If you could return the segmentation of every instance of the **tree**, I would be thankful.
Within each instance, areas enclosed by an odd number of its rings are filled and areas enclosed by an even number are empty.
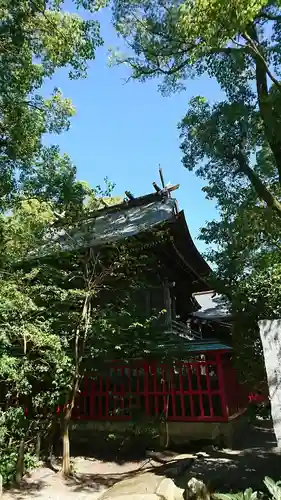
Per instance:
[[[112,184],[106,180],[106,190],[100,187],[92,188],[86,183],[76,180],[76,169],[67,155],[61,156],[57,147],[46,148],[41,144],[44,133],[59,133],[68,129],[74,108],[69,99],[65,99],[59,89],[55,89],[50,98],[44,98],[41,89],[44,81],[52,77],[58,68],[69,68],[69,78],[81,78],[87,75],[87,63],[95,58],[96,48],[102,44],[99,32],[99,23],[94,20],[85,20],[77,14],[63,12],[63,1],[33,0],[4,0],[1,4],[1,39],[0,162],[1,260],[0,277],[3,296],[0,317],[1,350],[0,354],[1,418],[3,433],[0,438],[1,449],[7,459],[10,472],[5,479],[13,475],[16,462],[17,480],[22,476],[28,443],[28,452],[35,450],[30,435],[51,433],[45,419],[54,421],[53,409],[59,403],[67,403],[63,418],[64,454],[64,471],[69,473],[68,432],[69,421],[83,371],[80,370],[84,352],[83,346],[89,333],[91,300],[97,294],[96,283],[101,277],[92,270],[89,277],[89,265],[79,257],[80,268],[71,255],[72,268],[61,268],[65,263],[59,252],[52,257],[58,260],[59,267],[36,260],[30,268],[19,265],[35,255],[57,228],[76,224],[94,210],[117,201],[111,198]],[[90,0],[76,0],[75,6],[94,12],[103,5],[102,0],[98,5]],[[54,304],[62,307],[64,314],[60,315],[59,307],[51,317],[49,313]],[[33,418],[28,420],[23,416],[23,404]],[[11,436],[11,447],[3,449],[7,435]],[[78,285],[69,289],[69,280],[78,280]]]
[[[127,2],[113,3],[113,12],[116,28],[135,52],[135,56],[117,58],[118,62],[126,62],[132,67],[132,78],[144,80],[155,76],[163,78],[162,91],[169,92],[184,88],[186,79],[205,74],[216,78],[227,98],[226,102],[222,102],[207,111],[213,118],[221,116],[221,126],[227,120],[227,129],[231,128],[231,137],[224,154],[228,161],[230,172],[233,167],[248,177],[262,199],[280,212],[279,203],[266,190],[249,165],[249,155],[265,142],[270,147],[279,179],[281,178],[280,148],[278,135],[279,121],[279,114],[278,110],[281,86],[277,77],[280,67],[280,48],[279,44],[281,21],[278,2],[269,2],[263,1],[250,3],[243,0],[238,2],[207,2],[200,0],[193,2],[186,1],[179,3],[172,1],[147,2],[128,0]]]
[[[70,117],[74,114],[74,108],[70,100],[63,97],[62,92],[55,88],[50,97],[44,97],[40,90],[45,80],[51,78],[58,68],[69,68],[69,78],[81,78],[87,75],[87,62],[94,59],[96,50],[102,43],[99,32],[99,23],[95,20],[85,20],[77,14],[73,14],[63,11],[63,2],[56,0],[3,0],[0,7],[1,23],[1,33],[0,52],[1,56],[0,99],[1,118],[0,123],[0,208],[6,209],[17,185],[18,172],[26,172],[37,162],[47,161],[47,149],[42,147],[42,135],[46,133],[59,133],[68,129]],[[76,0],[76,6],[93,11],[92,2]]]
[[[217,267],[217,276],[224,289],[232,298],[234,311],[240,314],[245,312],[252,321],[252,352],[253,359],[260,358],[263,351],[266,366],[271,362],[268,352],[264,352],[254,324],[262,317],[272,318],[279,314],[280,278],[281,152],[280,119],[281,84],[279,80],[280,72],[281,11],[279,1],[237,2],[207,2],[203,0],[175,2],[167,0],[157,2],[128,0],[127,2],[113,2],[113,15],[116,28],[133,50],[129,56],[117,57],[118,62],[127,62],[132,69],[132,77],[143,81],[152,77],[162,77],[161,90],[166,93],[183,89],[189,79],[205,74],[216,79],[225,95],[221,102],[209,103],[201,96],[195,96],[191,101],[186,115],[180,125],[184,166],[195,172],[208,182],[204,189],[208,197],[216,199],[221,220],[209,223],[202,231],[202,239],[216,245],[210,256]],[[274,349],[280,351],[279,340],[276,336]],[[280,445],[281,437],[278,430],[277,440]]]
[[[0,335],[1,422],[1,472],[5,480],[13,479],[15,470],[17,479],[21,477],[25,461],[34,448],[34,436],[41,432],[48,433],[48,428],[44,428],[47,415],[42,412],[47,401],[53,407],[65,386],[64,377],[67,373],[67,358],[60,338],[50,330],[50,323],[43,316],[42,308],[38,307],[31,296],[30,276],[13,268],[16,262],[35,250],[56,218],[55,210],[78,213],[87,192],[90,199],[94,197],[94,191],[85,184],[76,180],[76,170],[67,156],[60,156],[57,148],[47,148],[42,145],[43,133],[59,133],[68,129],[74,108],[70,100],[64,98],[61,91],[55,88],[51,96],[45,97],[42,93],[41,88],[45,80],[51,78],[57,69],[65,67],[69,69],[69,78],[80,78],[86,76],[88,61],[94,59],[96,49],[102,42],[97,21],[86,21],[77,14],[64,13],[61,1],[23,0],[3,0],[0,7],[1,21],[0,40],[1,68],[0,87],[1,91],[0,106],[0,190],[1,264],[0,269],[1,291]],[[77,0],[76,6],[91,10],[91,2]],[[26,419],[23,414],[24,406],[28,407],[33,419]],[[10,214],[2,215],[8,210],[12,210]]]
[[[1,473],[4,478],[4,482],[9,482],[15,478],[20,481],[26,465],[32,460],[32,454],[40,440],[41,436],[48,439],[53,407],[58,402],[66,382],[70,361],[63,348],[63,344],[59,336],[50,330],[50,322],[46,321],[42,307],[38,306],[31,297],[29,283],[33,276],[18,271],[11,273],[1,272],[0,348],[1,409],[0,413],[2,434],[0,441],[1,455]],[[28,414],[23,415],[26,409]]]
[[[142,354],[145,346],[152,345],[159,328],[158,323],[160,311],[151,317],[143,317],[143,303],[135,303],[132,292],[147,286],[147,278],[157,264],[154,257],[144,254],[143,247],[138,241],[135,243],[110,245],[96,251],[90,247],[86,249],[76,247],[81,242],[73,237],[73,248],[66,251],[61,249],[35,262],[37,271],[36,276],[30,284],[31,295],[37,304],[43,308],[47,323],[51,325],[51,330],[57,333],[60,339],[64,339],[66,352],[70,360],[70,370],[65,374],[66,384],[61,389],[61,403],[64,408],[61,417],[61,427],[63,447],[63,474],[70,475],[70,454],[69,427],[83,376],[87,368],[93,371],[106,362],[121,356],[124,361]]]
[[[0,443],[3,466],[1,472],[6,481],[13,479],[17,462],[17,480],[21,477],[26,461],[35,447],[36,436],[45,436],[45,440],[50,439],[56,419],[54,408],[64,400],[72,370],[71,357],[65,347],[65,339],[58,335],[59,329],[53,328],[53,324],[42,304],[43,297],[49,291],[58,302],[50,282],[39,288],[37,276],[41,270],[39,266],[27,269],[19,269],[19,263],[24,261],[41,246],[60,214],[55,210],[64,211],[67,220],[76,220],[78,212],[84,209],[86,214],[89,209],[88,205],[94,206],[94,193],[103,193],[101,186],[94,189],[76,180],[75,169],[67,157],[63,158],[59,157],[56,149],[52,148],[48,152],[48,169],[37,167],[25,173],[21,181],[21,189],[14,200],[14,207],[11,213],[1,216],[1,267],[0,271],[1,289],[0,338],[1,419],[3,427],[3,438]],[[105,195],[110,195],[112,184],[106,181]],[[24,418],[23,409],[28,408],[28,416]],[[96,197],[96,209],[101,205]],[[57,287],[56,294],[60,293],[61,288]],[[17,446],[20,451],[17,459]],[[10,438],[7,444],[7,434]]]
[[[60,417],[61,431],[63,446],[63,470],[65,474],[70,474],[70,458],[69,425],[85,369],[101,366],[105,359],[115,359],[119,354],[125,360],[140,354],[153,341],[156,325],[160,311],[150,318],[143,316],[143,304],[139,302],[140,312],[136,308],[137,301],[132,300],[131,293],[146,286],[146,279],[157,264],[145,253],[149,242],[117,243],[94,252],[87,243],[95,223],[94,217],[88,229],[86,224],[102,204],[99,198],[94,199],[94,193],[104,194],[105,204],[117,203],[108,196],[111,191],[111,182],[103,192],[101,186],[91,189],[87,185],[82,194],[75,184],[81,185],[73,176],[70,185],[59,161],[58,170],[42,171],[37,169],[32,177],[26,177],[23,189],[38,197],[23,198],[19,192],[12,213],[2,216],[2,289],[3,297],[0,315],[1,350],[0,355],[0,379],[4,388],[1,403],[5,425],[19,451],[17,462],[21,463],[18,478],[22,475],[24,463],[35,445],[30,436],[43,436],[49,444],[47,452],[50,459],[53,433]],[[70,245],[68,249],[52,241],[58,231],[70,235]],[[68,193],[80,194],[62,202],[65,191],[65,178],[67,179]],[[53,411],[58,405],[65,410],[59,415]],[[23,417],[23,405],[28,411],[29,420]],[[49,243],[47,251],[41,255],[40,249]],[[3,449],[8,457],[12,454],[10,448]],[[17,419],[9,418],[12,409]],[[81,244],[81,233],[84,229],[84,240]]]

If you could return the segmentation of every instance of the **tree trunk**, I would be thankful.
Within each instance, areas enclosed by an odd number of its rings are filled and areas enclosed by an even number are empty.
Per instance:
[[[249,166],[247,158],[241,153],[240,153],[237,158],[239,165],[240,171],[244,173],[248,178],[261,200],[265,201],[268,207],[272,208],[281,218],[281,204],[277,198],[270,192],[260,178],[253,169]]]
[[[267,376],[271,407],[272,420],[278,448],[281,448],[281,340],[280,331],[281,319],[277,320],[265,320],[259,321],[260,336],[261,338]]]
[[[46,434],[46,438],[44,440],[44,447],[43,456],[45,460],[46,464],[50,469],[56,471],[57,473],[59,469],[56,468],[54,464],[54,442],[58,442],[61,434],[59,425],[56,418],[55,417],[51,417],[51,421],[49,426],[48,426]]]
[[[172,367],[170,370],[169,366],[166,373],[166,379],[168,383],[168,394],[166,402],[166,406],[164,418],[165,418],[165,446],[164,444],[165,449],[168,449],[170,443],[169,426],[168,420],[171,395],[172,388],[171,369],[174,369],[172,365]]]
[[[63,454],[63,460],[62,471],[65,476],[69,476],[71,472],[70,461],[70,453],[69,430],[70,423],[77,393],[79,388],[80,378],[80,365],[83,358],[90,320],[91,310],[91,295],[89,290],[88,290],[85,297],[80,321],[76,329],[75,338],[75,367],[72,382],[72,386],[64,415],[62,421],[62,432]],[[86,275],[88,275],[88,267],[86,270]]]
[[[38,460],[40,459],[41,447],[41,431],[38,431],[37,436],[36,442],[36,446],[35,453]]]
[[[279,124],[275,117],[269,96],[268,75],[266,68],[266,63],[261,59],[263,58],[267,60],[260,42],[256,26],[253,24],[249,28],[250,35],[254,42],[257,46],[262,58],[258,55],[253,53],[256,69],[256,84],[260,113],[264,127],[265,135],[272,151],[278,172],[279,179],[279,183],[281,186],[281,143],[279,131]]]
[[[71,416],[71,410],[67,408],[66,414],[63,421],[63,431],[62,435],[63,451],[63,456],[62,471],[65,476],[69,476],[71,474],[70,453],[70,452],[69,429]]]
[[[62,471],[65,476],[69,476],[71,472],[70,461],[70,449],[69,434],[69,430],[71,419],[76,397],[79,387],[80,376],[79,375],[79,364],[77,364],[73,380],[73,384],[72,388],[70,401],[67,405],[66,410],[62,418],[62,433],[63,455],[63,460]]]
[[[17,484],[19,484],[21,482],[24,472],[24,449],[25,445],[24,438],[20,441],[18,452],[18,455],[16,467],[16,475],[15,479]]]

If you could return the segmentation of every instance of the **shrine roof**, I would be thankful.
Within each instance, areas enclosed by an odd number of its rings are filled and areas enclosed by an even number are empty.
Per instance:
[[[193,293],[193,297],[197,302],[200,308],[200,309],[192,314],[196,317],[203,320],[215,320],[228,320],[231,316],[231,305],[227,298],[219,294],[212,290],[213,291],[206,291],[195,293]]]
[[[185,268],[190,269],[200,284],[199,291],[207,288],[206,282],[201,278],[210,274],[210,268],[195,246],[189,231],[183,211],[178,212],[177,200],[171,197],[171,187],[143,196],[125,200],[121,203],[103,208],[89,213],[86,218],[80,219],[71,225],[65,222],[62,216],[46,234],[40,247],[36,252],[28,254],[28,258],[38,258],[47,257],[62,252],[69,252],[92,247],[93,248],[127,239],[142,234],[155,231],[165,225],[169,226],[173,239],[171,255],[180,260]]]
[[[70,251],[82,248],[95,247],[125,239],[146,231],[153,228],[158,225],[173,218],[175,214],[176,201],[172,198],[156,196],[142,197],[138,203],[126,202],[99,210],[94,212],[87,217],[71,227],[55,227],[46,236],[44,244],[41,249],[40,254],[45,255],[51,254],[56,251]]]
[[[167,353],[170,355],[177,353],[179,355],[184,355],[188,353],[192,354],[199,353],[225,351],[230,351],[233,349],[231,347],[222,343],[215,339],[209,340],[196,341],[183,339],[183,338],[175,334],[167,335],[167,341],[164,335],[162,335],[161,340],[159,338],[159,344],[153,348],[151,350],[147,349],[147,353],[154,354],[159,354],[159,355]]]

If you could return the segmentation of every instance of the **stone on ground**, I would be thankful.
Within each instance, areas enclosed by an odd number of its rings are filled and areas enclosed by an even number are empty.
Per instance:
[[[109,500],[114,498],[116,500],[128,500],[129,498],[132,500],[183,500],[183,496],[184,490],[176,486],[172,479],[158,475],[152,472],[139,474],[134,477],[120,481],[109,489],[99,497],[99,500]]]
[[[193,477],[187,482],[187,487],[184,494],[185,500],[210,500],[210,494],[207,487],[204,483],[204,482],[199,480],[194,477]]]

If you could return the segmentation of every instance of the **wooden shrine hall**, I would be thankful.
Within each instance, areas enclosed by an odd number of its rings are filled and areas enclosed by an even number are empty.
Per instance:
[[[183,211],[179,210],[177,202],[171,195],[178,186],[160,188],[154,184],[155,192],[141,197],[135,197],[127,192],[127,199],[118,205],[105,207],[97,211],[77,229],[60,233],[41,250],[47,256],[57,246],[63,251],[69,251],[76,240],[76,249],[84,247],[100,248],[106,244],[145,235],[152,240],[160,228],[169,231],[169,238],[150,247],[149,252],[156,252],[162,263],[161,283],[157,286],[148,287],[141,301],[149,316],[152,311],[165,309],[165,320],[156,345],[143,350],[143,358],[138,357],[125,362],[121,359],[107,361],[101,373],[91,368],[85,374],[73,413],[75,421],[132,421],[136,412],[141,412],[148,419],[164,419],[168,422],[170,438],[175,441],[193,437],[200,439],[217,436],[228,438],[231,424],[247,409],[246,391],[238,383],[232,361],[231,341],[220,337],[220,322],[206,335],[207,329],[199,326],[208,324],[208,317],[200,315],[201,306],[198,297],[205,293],[213,294],[207,281],[211,271],[192,240]],[[82,238],[87,233],[87,239]]]

